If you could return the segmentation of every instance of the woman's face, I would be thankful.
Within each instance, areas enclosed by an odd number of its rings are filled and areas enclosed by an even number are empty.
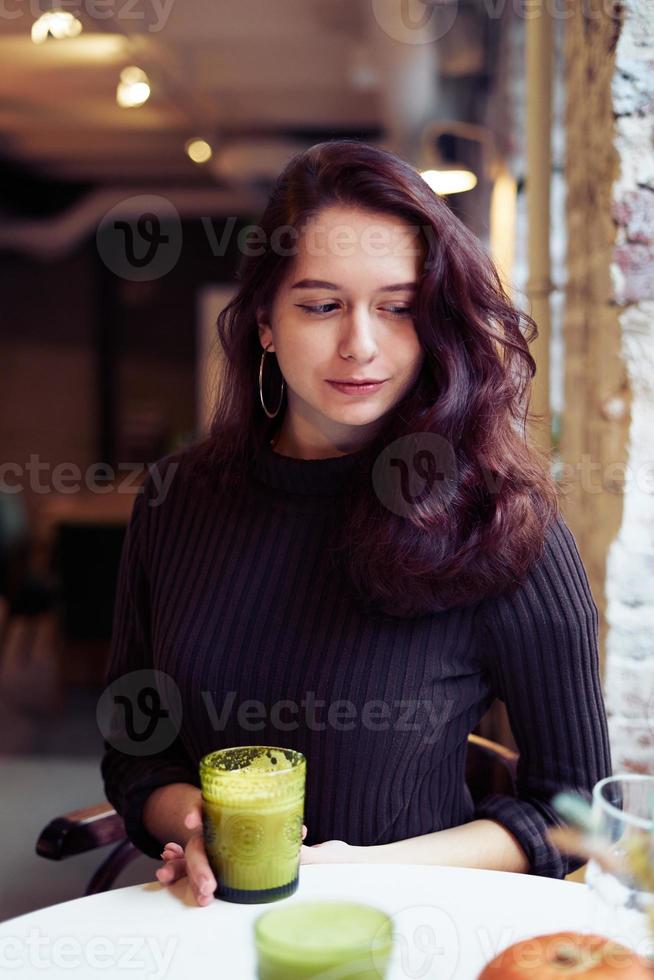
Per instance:
[[[355,451],[373,436],[382,419],[416,382],[425,356],[410,311],[422,264],[420,240],[409,224],[392,216],[332,205],[308,222],[294,244],[295,256],[278,290],[269,316],[260,308],[257,317],[261,346],[275,352],[286,386],[289,407],[282,426],[282,438],[299,448],[335,447],[344,452]],[[328,383],[353,379],[380,379],[385,383],[364,393],[347,393]]]

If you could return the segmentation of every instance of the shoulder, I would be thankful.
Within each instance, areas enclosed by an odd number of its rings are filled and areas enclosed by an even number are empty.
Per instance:
[[[153,535],[159,536],[170,531],[174,532],[189,498],[189,488],[193,491],[193,475],[188,447],[183,447],[147,464],[139,486],[135,491],[135,497],[131,512],[130,525],[133,534],[137,534],[149,541]],[[191,492],[194,503],[199,503],[199,493]]]
[[[588,577],[580,553],[577,540],[560,511],[548,526],[545,532],[542,553],[532,566],[525,583],[528,588],[533,590],[536,586],[564,599],[572,588],[579,597],[579,585],[583,583],[584,591],[589,590]]]
[[[542,557],[535,563],[531,573],[532,580],[551,590],[552,599],[571,607],[576,615],[583,614],[592,618],[597,616],[597,607],[592,595],[588,577],[575,536],[560,512],[546,530]]]
[[[181,494],[188,499],[192,496],[194,504],[199,505],[203,495],[216,493],[220,488],[220,482],[217,477],[222,468],[209,456],[207,440],[202,440],[182,446],[153,462],[147,464],[140,488],[140,494],[144,500],[143,506],[149,511],[164,508]]]
[[[151,463],[146,464],[145,472],[140,489],[144,507],[149,510],[164,505],[171,491],[176,490],[189,479],[191,467],[191,447],[183,447],[172,452]]]
[[[176,539],[184,522],[185,515],[191,501],[195,512],[200,511],[203,506],[201,484],[192,464],[192,447],[184,446],[146,465],[144,474],[136,493],[130,520],[130,534],[138,538],[143,563],[149,568],[156,543],[168,538]]]

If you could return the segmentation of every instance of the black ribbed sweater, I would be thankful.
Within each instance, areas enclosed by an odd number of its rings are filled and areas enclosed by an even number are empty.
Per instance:
[[[267,446],[255,456],[244,491],[220,491],[191,472],[188,449],[160,459],[135,500],[120,564],[108,683],[148,667],[170,678],[167,705],[178,703],[167,738],[156,729],[149,742],[119,741],[124,708],[119,708],[101,764],[107,798],[124,818],[129,838],[146,854],[158,858],[162,846],[142,826],[142,807],[149,792],[164,784],[181,781],[199,786],[198,759],[217,747],[241,744],[267,744],[297,748],[307,756],[305,819],[308,845],[336,838],[355,845],[379,845],[451,827],[482,817],[500,822],[515,835],[529,858],[531,873],[560,879],[583,863],[560,854],[545,838],[546,826],[561,822],[549,802],[558,789],[573,788],[589,799],[593,783],[612,772],[607,723],[599,675],[597,610],[573,535],[560,516],[547,533],[545,551],[517,592],[409,620],[363,611],[327,556],[349,475],[361,454],[313,460],[286,458]],[[518,799],[492,793],[475,806],[463,777],[468,735],[497,696],[505,702],[519,752]]]

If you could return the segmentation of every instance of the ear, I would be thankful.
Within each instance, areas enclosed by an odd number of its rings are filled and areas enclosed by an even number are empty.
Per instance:
[[[263,347],[268,348],[272,351],[275,348],[271,346],[272,342],[272,331],[270,326],[268,313],[266,311],[263,307],[257,307],[256,318],[259,337]]]

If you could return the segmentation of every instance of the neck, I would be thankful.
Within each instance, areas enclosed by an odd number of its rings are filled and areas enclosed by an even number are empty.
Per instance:
[[[330,444],[318,444],[322,440],[311,440],[311,444],[303,444],[304,441],[289,433],[288,427],[282,425],[280,429],[270,440],[270,445],[278,454],[296,459],[308,459],[335,458],[358,452],[365,448],[365,442],[347,446],[337,446]]]

